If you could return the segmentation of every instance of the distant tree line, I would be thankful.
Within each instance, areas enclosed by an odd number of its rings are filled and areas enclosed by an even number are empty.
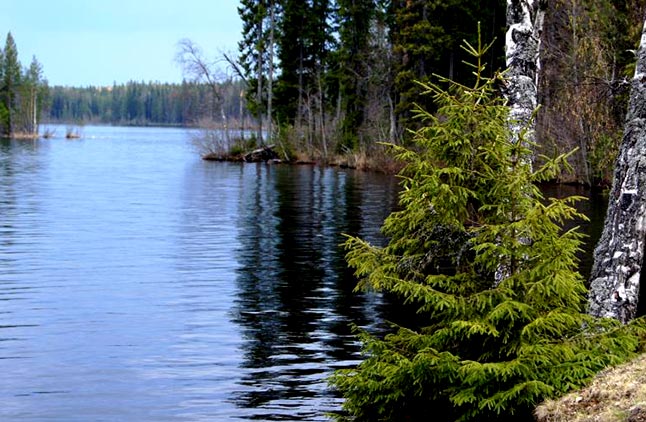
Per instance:
[[[44,78],[41,64],[33,57],[29,67],[23,67],[19,60],[16,43],[10,31],[7,35],[4,49],[0,49],[0,135],[4,137],[27,136],[33,136],[37,135],[40,115],[47,98],[47,82]]]
[[[105,124],[194,126],[204,119],[213,119],[221,111],[213,107],[210,87],[206,84],[186,81],[180,84],[130,81],[124,84],[115,84],[105,87],[90,86],[86,87],[71,87],[55,86],[51,88],[48,121],[67,123],[96,123]],[[223,97],[223,109],[228,117],[236,121],[238,125],[244,125],[243,119],[245,111],[240,95],[241,89],[241,81],[228,80],[219,84]]]

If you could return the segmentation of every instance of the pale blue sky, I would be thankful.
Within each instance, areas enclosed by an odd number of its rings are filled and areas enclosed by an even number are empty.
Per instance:
[[[3,48],[7,32],[11,31],[16,41],[21,62],[27,66],[34,54],[44,67],[44,72],[51,85],[85,86],[90,85],[104,86],[131,80],[144,81],[178,82],[182,80],[182,70],[174,61],[178,40],[188,38],[200,45],[207,56],[214,60],[219,57],[221,51],[235,51],[241,35],[241,25],[237,12],[239,0],[0,0],[0,44]]]

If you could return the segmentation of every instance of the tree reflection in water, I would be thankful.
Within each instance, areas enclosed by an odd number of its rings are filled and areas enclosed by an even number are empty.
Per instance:
[[[253,418],[311,420],[324,417],[325,412],[338,410],[340,399],[328,390],[326,378],[334,369],[351,365],[359,359],[358,345],[350,330],[350,323],[366,326],[382,324],[382,302],[377,295],[353,293],[355,282],[344,261],[343,234],[359,234],[373,242],[380,242],[379,227],[396,201],[396,180],[387,176],[306,166],[271,166],[259,165],[254,168],[246,166],[243,171],[238,227],[241,247],[236,252],[239,263],[237,282],[239,293],[234,312],[234,322],[241,324],[244,340],[244,374],[240,391],[234,393],[234,401],[242,408],[258,410]]]

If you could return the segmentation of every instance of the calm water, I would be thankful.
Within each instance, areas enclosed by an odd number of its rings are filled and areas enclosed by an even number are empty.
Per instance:
[[[339,246],[346,232],[379,242],[378,228],[395,201],[395,179],[365,173],[308,167],[227,164],[203,162],[191,147],[185,130],[170,129],[86,127],[81,140],[0,141],[0,410],[1,421],[133,421],[326,420],[325,412],[339,410],[340,400],[327,388],[326,377],[336,368],[352,365],[359,359],[357,346],[347,324],[379,325],[385,308],[379,297],[356,295]]]

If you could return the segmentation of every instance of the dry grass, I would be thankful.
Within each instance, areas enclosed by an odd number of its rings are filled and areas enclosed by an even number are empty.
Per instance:
[[[539,405],[535,411],[536,421],[541,422],[639,422],[646,421],[646,355],[640,355],[639,357],[628,363],[601,372],[588,387],[557,400],[549,400]]]
[[[36,133],[18,132],[11,135],[11,139],[18,140],[34,140],[40,138],[40,135]]]
[[[374,148],[370,151],[361,150],[356,152],[348,152],[344,154],[331,156],[327,161],[328,165],[343,167],[366,171],[373,171],[388,174],[397,174],[403,166],[402,162],[398,161],[382,147],[378,146],[380,148]]]

